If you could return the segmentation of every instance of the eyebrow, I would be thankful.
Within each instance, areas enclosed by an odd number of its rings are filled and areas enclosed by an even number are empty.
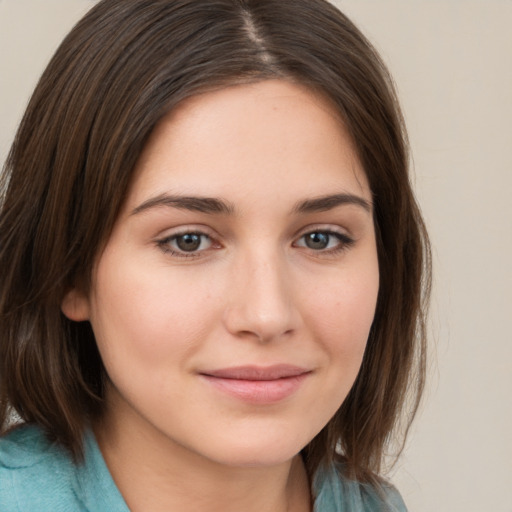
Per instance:
[[[232,204],[217,198],[188,196],[162,194],[144,202],[133,210],[130,215],[135,215],[152,208],[164,206],[193,211],[210,214],[219,214],[232,215],[236,209]]]
[[[233,204],[218,198],[206,197],[171,195],[165,193],[147,200],[132,210],[131,215],[135,215],[156,207],[169,207],[209,214],[217,214],[232,215],[236,212]],[[327,211],[342,205],[354,205],[362,207],[366,212],[372,212],[372,203],[361,197],[353,194],[343,193],[341,194],[333,194],[305,200],[297,203],[292,210],[295,213],[310,213]]]
[[[372,212],[372,203],[361,197],[353,194],[344,193],[340,194],[336,194],[328,195],[306,200],[302,202],[297,203],[293,210],[297,213],[310,213],[326,211],[330,210],[338,206],[345,205],[354,205],[359,206],[368,212]]]

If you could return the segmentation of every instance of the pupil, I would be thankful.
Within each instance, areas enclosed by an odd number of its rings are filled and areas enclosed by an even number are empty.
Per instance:
[[[329,240],[329,235],[325,233],[316,232],[318,233],[311,233],[306,236],[306,244],[308,248],[315,249],[323,249],[327,247]]]
[[[180,250],[187,251],[193,251],[199,248],[201,241],[201,236],[196,234],[187,234],[179,236],[176,240],[176,243]]]

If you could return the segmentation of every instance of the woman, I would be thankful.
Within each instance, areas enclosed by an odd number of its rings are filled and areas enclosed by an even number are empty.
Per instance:
[[[422,275],[428,276],[428,243],[408,180],[405,132],[389,76],[374,50],[348,19],[323,0],[103,0],[92,9],[62,43],[37,86],[6,162],[0,223],[0,265],[3,270],[0,305],[1,396],[0,501],[3,510],[188,510],[329,511],[406,510],[398,493],[379,476],[384,451],[402,415],[409,426],[423,387],[424,355]],[[11,412],[18,414],[22,426],[10,427]]]

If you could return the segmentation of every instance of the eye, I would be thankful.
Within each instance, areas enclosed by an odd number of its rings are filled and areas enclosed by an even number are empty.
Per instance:
[[[186,232],[184,233],[174,234],[157,242],[159,247],[165,252],[178,256],[190,256],[197,255],[197,253],[211,248],[213,244],[212,239],[207,234],[199,232]]]
[[[345,249],[354,243],[354,240],[344,234],[326,230],[315,230],[302,235],[294,245],[298,247],[303,247],[320,252],[320,251],[332,253]]]

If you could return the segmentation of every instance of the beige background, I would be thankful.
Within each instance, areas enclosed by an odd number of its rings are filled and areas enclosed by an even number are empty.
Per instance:
[[[336,4],[354,19],[381,51],[396,79],[408,124],[413,148],[417,191],[431,234],[435,260],[435,285],[432,315],[432,349],[429,387],[424,407],[412,433],[406,451],[392,475],[412,512],[512,512],[512,333],[509,322],[512,315],[512,77],[512,0],[336,0]],[[29,96],[50,55],[75,21],[95,2],[90,0],[0,0],[0,157],[3,161]]]

